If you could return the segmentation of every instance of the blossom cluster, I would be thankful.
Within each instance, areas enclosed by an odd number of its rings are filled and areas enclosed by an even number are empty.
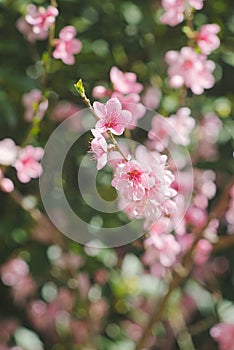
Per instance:
[[[36,147],[29,145],[22,147],[16,146],[15,142],[11,139],[7,138],[0,141],[0,164],[4,167],[13,166],[16,170],[17,176],[20,182],[25,183],[29,182],[32,179],[37,178],[41,175],[42,171],[42,167],[39,162],[42,157],[44,152],[41,147]],[[14,188],[14,184],[9,178],[5,177],[3,169],[1,170],[0,177],[0,182],[1,190],[5,192],[12,192]]]
[[[20,18],[17,22],[17,26],[18,30],[22,33],[29,42],[34,42],[37,40],[43,40],[48,38],[50,27],[55,24],[55,20],[59,13],[58,9],[53,6],[49,6],[45,8],[41,6],[39,7],[33,4],[28,4],[27,11],[25,16]],[[61,59],[65,64],[71,65],[75,63],[74,55],[79,53],[82,49],[82,45],[81,41],[75,38],[77,32],[74,26],[68,25],[70,26],[66,26],[60,31],[58,39],[54,39],[50,44],[54,46],[55,48],[52,54],[53,58],[57,59]]]

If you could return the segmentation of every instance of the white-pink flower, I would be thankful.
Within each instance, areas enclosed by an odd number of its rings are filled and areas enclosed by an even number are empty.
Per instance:
[[[195,126],[195,122],[194,118],[191,117],[191,111],[189,108],[185,107],[180,107],[182,108],[179,108],[175,115],[171,115],[168,119],[168,121],[171,126],[173,130],[171,130],[171,136],[170,134],[172,141],[176,144],[180,144],[186,146],[190,144],[190,134],[193,129]]]
[[[13,140],[9,138],[7,138],[0,141],[0,164],[6,166],[12,165],[16,159],[18,151],[18,148]]]
[[[142,167],[136,160],[131,160],[125,163],[121,163],[117,166],[115,171],[114,178],[112,181],[112,186],[114,186],[117,190],[121,192],[121,195],[129,201],[137,201],[142,200],[146,193],[154,184],[154,179],[149,177],[149,176]]]
[[[123,110],[120,101],[116,98],[110,98],[105,105],[98,102],[94,102],[93,106],[95,113],[99,120],[96,124],[95,128],[101,133],[103,133],[109,130],[116,135],[121,135],[124,131],[124,130],[130,123],[132,118],[132,114],[127,110]]]
[[[30,24],[34,33],[37,34],[43,33],[48,31],[50,26],[55,22],[55,19],[58,14],[58,9],[53,6],[48,6],[48,8],[40,7],[37,8],[34,4],[30,4],[27,8],[27,13],[25,17],[26,22]]]
[[[74,55],[79,53],[81,51],[82,45],[81,41],[75,38],[77,32],[74,26],[66,26],[60,31],[59,35],[59,39],[56,40],[56,45],[55,49],[52,54],[55,59],[60,59],[66,64],[71,65],[75,63],[75,60]]]
[[[30,145],[29,145],[19,151],[18,157],[14,165],[15,168],[17,172],[17,176],[19,180],[23,183],[27,183],[28,182],[33,178],[37,178],[41,175],[42,171],[42,167],[40,163],[39,162],[43,156],[44,152],[44,150],[40,147],[34,147]]]
[[[0,272],[2,281],[5,285],[13,287],[14,286],[18,283],[19,283],[22,278],[26,277],[29,273],[29,268],[27,264],[23,259],[17,257],[7,261],[4,265],[2,265]]]
[[[122,94],[127,94],[134,93],[138,94],[139,93],[143,90],[143,85],[137,82],[137,77],[135,73],[129,72],[123,72],[116,67],[115,66],[111,68],[110,74],[110,78],[114,88],[114,90]]]
[[[180,23],[184,20],[185,12],[186,8],[191,7],[197,9],[195,10],[200,10],[203,6],[203,1],[205,0],[162,0],[162,6],[164,10],[164,14],[162,15],[160,19],[163,24],[167,24],[171,26],[174,26]]]
[[[184,13],[185,9],[184,0],[162,0],[162,6],[164,10],[164,14],[162,15],[160,19],[163,24],[167,24],[171,26],[174,26],[180,23],[184,20]]]
[[[37,40],[45,40],[48,36],[48,31],[41,31],[38,33],[34,33],[33,30],[33,26],[31,25],[27,22],[26,21],[24,17],[21,17],[17,20],[16,25],[17,29],[23,34],[27,41],[31,42],[35,42]]]
[[[97,164],[97,170],[99,170],[103,168],[106,164],[107,162],[107,158],[108,146],[106,141],[102,134],[97,130],[93,129],[91,131],[94,136],[94,138],[91,142],[91,150],[90,150],[94,155],[95,160],[96,158]]]
[[[120,208],[126,212],[130,218],[146,218],[145,227],[152,224],[162,214],[170,215],[175,208],[174,203],[170,198],[174,196],[177,192],[171,188],[174,177],[170,171],[166,167],[166,161],[167,157],[149,151],[143,146],[138,146],[136,150],[136,159],[123,163],[119,163],[116,167],[112,184],[119,192],[120,204]]]
[[[211,74],[215,68],[215,65],[213,61],[207,60],[205,56],[197,54],[193,48],[189,47],[183,47],[180,52],[172,50],[167,52],[165,58],[166,62],[169,66],[168,72],[169,78],[169,85],[174,88],[179,88],[184,85],[192,90],[193,94],[202,94],[204,90],[212,87],[215,81],[213,75]]]
[[[234,324],[228,323],[219,323],[212,327],[210,331],[210,334],[214,339],[219,344],[220,350],[234,350]]]
[[[198,46],[203,54],[208,55],[213,51],[217,49],[220,45],[220,40],[217,35],[219,33],[220,29],[219,25],[215,24],[205,24],[207,25],[203,25],[197,35],[196,41]]]
[[[138,119],[142,118],[144,115],[146,110],[142,103],[140,103],[140,96],[137,94],[131,93],[133,94],[123,95],[117,92],[114,92],[111,96],[112,98],[116,97],[121,102],[123,110],[127,110],[131,113],[132,117],[131,122],[126,127],[126,128],[131,130],[135,128],[137,124]]]
[[[26,121],[31,122],[33,119],[33,117],[36,117],[41,120],[44,116],[45,113],[48,108],[48,101],[46,98],[42,98],[42,94],[41,90],[37,89],[34,89],[29,92],[24,94],[22,98],[22,103],[25,109],[24,117]]]

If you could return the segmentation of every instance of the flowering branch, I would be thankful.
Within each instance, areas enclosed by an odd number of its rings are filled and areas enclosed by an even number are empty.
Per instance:
[[[151,334],[153,328],[161,319],[168,301],[173,291],[184,282],[189,275],[192,269],[193,265],[193,253],[199,241],[203,236],[205,230],[213,218],[217,218],[218,219],[223,216],[224,213],[228,206],[228,199],[230,190],[234,183],[234,176],[224,190],[222,195],[212,211],[209,217],[203,227],[198,229],[195,229],[194,232],[196,235],[193,243],[189,249],[184,256],[183,260],[180,267],[173,271],[171,282],[169,285],[168,290],[164,297],[161,300],[157,301],[156,305],[150,317],[142,335],[136,346],[135,350],[142,350],[148,339]]]

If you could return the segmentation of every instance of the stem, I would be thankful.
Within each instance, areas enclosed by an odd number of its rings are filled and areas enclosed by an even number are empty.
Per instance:
[[[185,255],[184,255],[180,269],[174,270],[171,282],[169,285],[167,293],[156,304],[140,339],[136,346],[135,350],[142,350],[144,347],[151,333],[153,328],[161,319],[167,302],[175,288],[177,288],[189,275],[192,269],[193,265],[193,253],[197,245],[198,241],[202,238],[204,230],[208,226],[210,222],[214,217],[219,218],[221,217],[227,208],[230,190],[234,183],[234,176],[226,187],[220,199],[216,204],[205,224],[202,228],[193,230],[196,235],[195,239],[192,245]]]

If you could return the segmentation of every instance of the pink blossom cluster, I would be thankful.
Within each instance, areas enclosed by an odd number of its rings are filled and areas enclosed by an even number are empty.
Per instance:
[[[175,209],[175,203],[171,198],[175,196],[177,192],[172,189],[171,185],[174,180],[174,177],[170,170],[167,169],[167,156],[148,151],[144,146],[137,146],[135,153],[135,160],[130,160],[127,162],[120,162],[115,169],[112,184],[118,191],[120,199],[120,208],[127,213],[130,218],[144,218],[146,227],[150,226],[153,223],[162,215],[171,215]]]
[[[195,36],[195,39],[198,46],[202,54],[207,55],[211,54],[211,52],[217,49],[220,45],[220,40],[217,35],[220,31],[220,27],[216,24],[212,24],[206,24],[201,27],[199,31]]]
[[[172,142],[179,145],[188,146],[190,143],[190,135],[195,126],[195,121],[193,117],[191,117],[191,110],[187,107],[182,107],[177,110],[176,114],[171,115],[167,118],[165,118],[160,115],[155,115],[152,120],[152,128],[148,134],[149,141],[149,145],[154,149],[160,152],[162,151]]]
[[[221,350],[234,350],[234,324],[228,323],[219,323],[212,327],[210,331],[210,334],[216,342],[218,342],[220,349]]]
[[[18,19],[16,25],[18,29],[26,38],[30,42],[34,42],[37,40],[45,40],[48,36],[49,29],[55,22],[55,20],[59,13],[57,8],[53,6],[48,6],[48,9],[41,6],[37,7],[33,4],[29,4],[27,8],[27,12],[25,16]],[[77,32],[74,26],[68,25],[70,26],[66,26],[60,31],[58,39],[54,39],[54,44],[55,48],[52,55],[55,59],[60,59],[66,64],[71,65],[75,63],[74,55],[79,53],[81,51],[82,45],[81,41],[75,38]]]
[[[45,40],[48,36],[48,31],[51,25],[55,23],[55,19],[58,15],[58,9],[53,6],[48,6],[48,8],[41,7],[37,7],[33,4],[29,4],[27,8],[27,12],[25,16],[20,18],[17,22],[17,27],[20,32],[24,35],[29,42],[34,42],[37,40]]]
[[[203,93],[204,89],[208,89],[213,87],[215,81],[212,73],[215,68],[215,62],[206,59],[206,56],[197,53],[193,48],[189,47],[183,47],[180,51],[176,51],[172,50],[167,52],[165,56],[166,63],[169,65],[168,71],[169,79],[169,85],[173,88],[179,88],[183,86],[183,85],[191,89],[193,93],[199,95]]]
[[[131,123],[127,124],[127,129],[134,129],[137,123],[137,120],[142,117],[145,113],[145,108],[140,102],[140,98],[139,94],[143,89],[142,84],[138,83],[136,74],[131,72],[123,72],[116,67],[112,67],[110,71],[110,79],[112,84],[113,90],[108,89],[103,86],[97,86],[94,88],[92,93],[95,98],[103,98],[107,97],[116,98],[121,102],[123,109],[130,111],[132,115]]]
[[[42,172],[42,167],[39,162],[41,159],[44,153],[43,149],[40,147],[35,147],[31,145],[26,146],[23,148],[16,146],[15,142],[11,139],[6,138],[0,141],[0,164],[4,166],[11,166],[15,168],[17,173],[17,176],[20,182],[25,183],[29,182],[32,179],[36,178],[40,176]],[[13,191],[14,187],[13,182],[9,179],[4,177],[3,171],[1,169],[0,176],[0,186],[3,191],[8,192]]]
[[[175,26],[183,21],[185,16],[186,16],[186,10],[187,10],[191,11],[193,7],[194,9],[198,10],[202,9],[204,0],[162,0],[162,5],[164,12],[160,19],[163,24],[167,24],[171,26]]]

